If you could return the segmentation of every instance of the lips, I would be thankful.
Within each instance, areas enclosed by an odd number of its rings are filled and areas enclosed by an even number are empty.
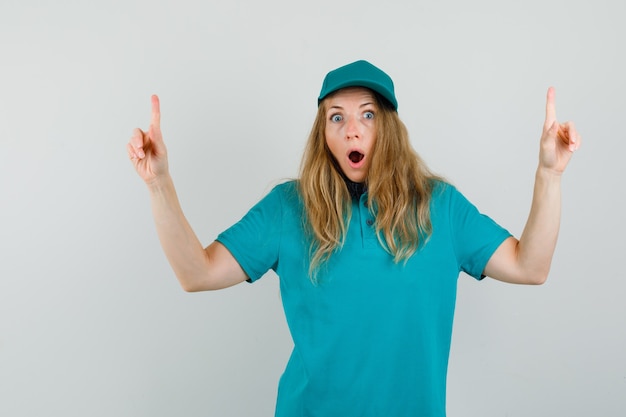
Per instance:
[[[352,182],[364,182],[367,175],[368,161],[368,155],[360,148],[355,146],[348,149],[346,149],[343,158],[338,161],[343,172]]]

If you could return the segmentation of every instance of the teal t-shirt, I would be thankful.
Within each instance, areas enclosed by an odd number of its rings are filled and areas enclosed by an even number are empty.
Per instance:
[[[308,276],[309,244],[305,235],[303,209],[296,182],[292,181],[276,187],[237,223],[218,236],[217,240],[227,247],[253,283],[271,269],[279,276],[283,307],[294,344],[293,351],[279,384],[275,417],[371,417],[390,416],[445,417],[446,378],[459,271],[479,279],[491,255],[510,234],[478,210],[451,185],[439,183],[434,191],[431,206],[432,236],[407,262],[396,263],[380,244],[374,232],[374,216],[366,206],[367,194],[353,201],[352,214],[344,245],[320,271],[317,284],[313,284]]]

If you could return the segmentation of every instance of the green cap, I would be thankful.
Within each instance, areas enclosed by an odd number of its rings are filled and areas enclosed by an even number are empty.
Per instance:
[[[360,60],[338,68],[328,73],[325,78],[322,87],[318,100],[318,106],[325,97],[334,92],[343,88],[352,87],[366,87],[378,93],[391,103],[396,112],[398,105],[394,91],[394,85],[392,79],[384,72],[367,61]]]

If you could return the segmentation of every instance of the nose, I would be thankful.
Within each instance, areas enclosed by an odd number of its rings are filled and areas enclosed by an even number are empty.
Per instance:
[[[346,139],[350,140],[351,139],[355,139],[360,138],[360,133],[358,123],[358,121],[356,117],[349,117],[347,121],[345,126],[346,126],[345,131]]]

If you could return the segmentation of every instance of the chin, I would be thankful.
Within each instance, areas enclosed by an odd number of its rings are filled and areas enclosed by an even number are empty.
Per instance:
[[[351,175],[346,175],[347,178],[351,181],[357,183],[362,183],[366,181],[366,176],[362,176],[358,175],[359,176]]]

